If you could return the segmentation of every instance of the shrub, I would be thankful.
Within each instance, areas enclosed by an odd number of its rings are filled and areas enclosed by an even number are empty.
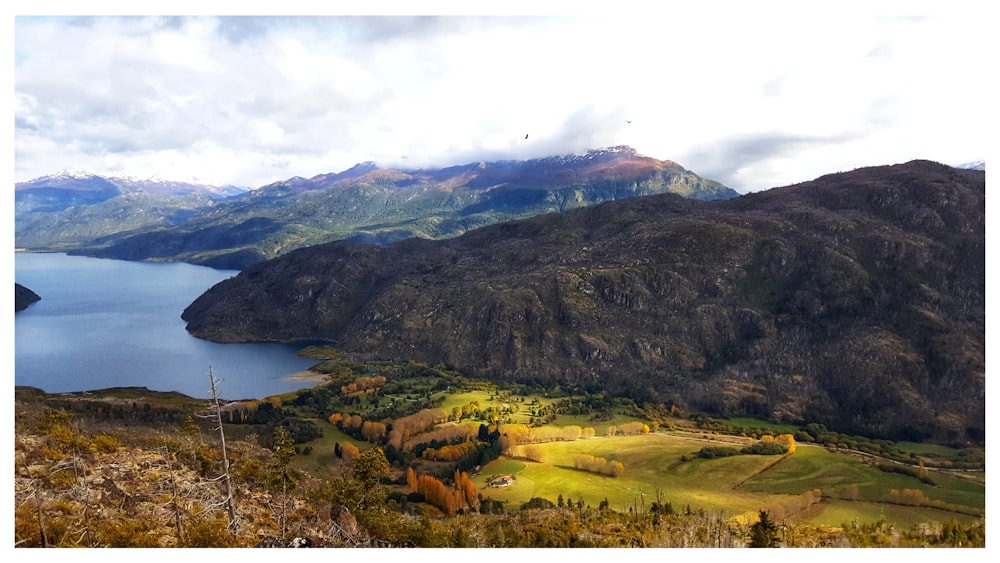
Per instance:
[[[522,504],[520,508],[522,510],[555,508],[555,504],[548,500],[544,498],[538,497],[533,497],[528,501]]]
[[[780,455],[785,454],[788,450],[788,448],[776,442],[762,443],[764,442],[745,447],[738,452],[743,454],[764,455]]]
[[[227,531],[227,521],[223,518],[202,518],[189,521],[183,528],[184,539],[182,547],[238,547],[235,537]]]
[[[104,434],[101,434],[93,438],[92,445],[97,452],[106,453],[115,453],[120,447],[120,441],[116,436]]]
[[[733,456],[738,454],[741,452],[735,448],[729,447],[705,447],[697,452],[696,456],[700,458],[710,459]]]
[[[151,533],[151,525],[148,520],[138,519],[112,519],[98,522],[97,539],[99,545],[116,548],[125,548],[160,547],[157,537]]]

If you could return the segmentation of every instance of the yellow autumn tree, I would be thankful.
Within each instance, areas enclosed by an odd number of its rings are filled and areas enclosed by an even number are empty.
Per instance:
[[[796,450],[796,443],[793,434],[781,434],[774,438],[774,441],[786,447],[788,454],[793,454]],[[764,438],[762,437],[762,443]]]
[[[476,492],[475,487],[467,473],[456,470],[454,480],[455,478],[456,489],[462,493],[463,499],[463,503],[465,506],[474,508],[478,506],[478,496]]]
[[[407,487],[410,492],[417,492],[417,478],[415,473],[412,467],[408,467],[407,472]]]
[[[369,442],[377,443],[385,437],[387,431],[387,427],[384,423],[372,421],[364,421],[361,428],[361,432],[364,439]]]
[[[344,442],[341,447],[342,453],[342,458],[347,462],[352,462],[360,454],[360,450],[353,444],[349,442]]]
[[[541,446],[532,444],[523,446],[522,453],[523,453],[523,457],[529,460],[537,462],[544,462],[544,452]]]

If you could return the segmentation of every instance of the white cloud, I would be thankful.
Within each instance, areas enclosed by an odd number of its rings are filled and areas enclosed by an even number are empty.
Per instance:
[[[894,18],[894,12],[870,15],[853,10],[784,13],[738,6],[731,11],[699,10],[599,13],[582,10],[579,17],[162,18],[17,18],[15,25],[15,181],[21,181],[67,168],[258,186],[283,178],[341,171],[365,159],[409,167],[446,165],[492,159],[537,157],[627,143],[648,156],[670,160],[739,189],[759,189],[809,179],[841,169],[927,158],[952,164],[985,158],[986,130],[976,118],[987,111],[985,36],[982,20],[955,11],[924,18]]]

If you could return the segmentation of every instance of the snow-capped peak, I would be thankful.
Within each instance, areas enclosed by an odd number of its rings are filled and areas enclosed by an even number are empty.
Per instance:
[[[976,170],[985,171],[985,160],[977,160],[957,165],[955,168]]]
[[[75,179],[80,180],[92,178],[96,175],[84,170],[63,170],[57,173],[44,176],[35,179],[35,180],[58,179]]]

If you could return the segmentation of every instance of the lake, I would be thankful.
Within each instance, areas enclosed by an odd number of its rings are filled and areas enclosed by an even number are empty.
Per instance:
[[[149,263],[70,256],[64,254],[15,253],[15,281],[37,293],[42,299],[15,315],[15,386],[34,386],[52,394],[117,387],[143,387],[159,391],[176,391],[195,398],[210,398],[209,372],[211,367],[220,397],[233,400],[265,397],[317,385],[289,377],[313,366],[318,361],[297,357],[297,351],[305,346],[274,343],[218,344],[190,337],[180,316],[185,307],[211,286],[238,273],[179,263]]]

